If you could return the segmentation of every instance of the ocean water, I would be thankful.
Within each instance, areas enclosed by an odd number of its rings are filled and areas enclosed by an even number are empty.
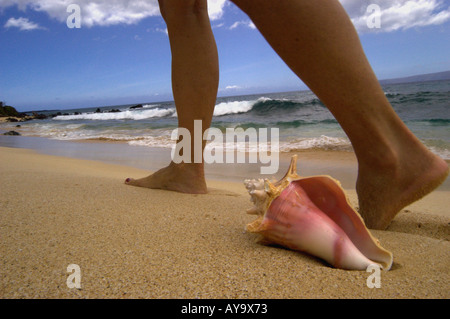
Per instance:
[[[226,128],[279,128],[279,147],[281,152],[285,152],[311,149],[351,151],[352,147],[344,132],[329,111],[311,91],[289,92],[228,97],[217,98],[212,125],[225,133]],[[37,136],[60,140],[83,140],[122,141],[136,146],[170,148],[176,144],[171,138],[172,132],[177,126],[177,113],[173,102],[161,102],[159,103],[143,103],[143,108],[131,109],[131,105],[124,105],[101,107],[102,113],[95,113],[97,107],[83,109],[59,110],[41,112],[49,114],[59,112],[70,114],[42,120],[34,120],[22,123],[20,128],[16,128],[17,123],[5,123],[0,126],[1,130],[15,130],[26,136]],[[427,82],[387,85],[383,86],[386,96],[399,116],[405,123],[428,148],[445,159],[450,160],[450,81]],[[252,150],[253,146],[248,143],[223,144],[224,149]],[[107,112],[117,108],[122,112]]]

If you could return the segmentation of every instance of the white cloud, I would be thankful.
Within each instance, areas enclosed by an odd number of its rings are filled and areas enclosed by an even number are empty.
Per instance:
[[[166,33],[164,34],[168,35],[168,29],[166,28],[156,28],[155,31],[157,32]]]
[[[157,0],[136,0],[132,1],[126,0],[95,0],[93,1],[87,0],[0,0],[0,9],[13,5],[17,5],[20,10],[30,9],[41,12],[46,12],[50,17],[62,22],[66,22],[68,15],[67,8],[70,4],[75,3],[79,5],[81,9],[82,27],[103,26],[122,24],[134,24],[148,17],[160,15],[159,5]],[[227,4],[226,0],[208,0],[208,10],[211,20],[216,20],[222,17],[224,8]]]
[[[44,29],[35,23],[30,21],[26,18],[21,17],[19,18],[11,18],[5,23],[4,27],[6,28],[15,27],[19,28],[19,30],[24,31],[28,31],[38,29]]]
[[[430,25],[437,25],[450,21],[450,8],[448,0],[340,0],[351,18],[358,32],[367,32],[371,31],[386,32]],[[0,11],[4,8],[15,5],[22,11],[31,10],[47,13],[52,18],[64,23],[68,18],[67,7],[73,3],[78,4],[81,8],[82,27],[103,26],[122,24],[134,24],[148,17],[160,15],[158,0],[75,0],[0,0]],[[219,20],[223,17],[224,11],[229,2],[225,0],[208,0],[208,10],[211,20]],[[371,15],[366,9],[372,4],[379,5],[381,12],[381,28],[375,28],[371,29],[367,26],[367,22]],[[232,30],[241,26],[256,28],[251,21],[237,21],[228,29]],[[29,21],[17,22],[12,19],[11,24],[22,23],[23,27],[31,29],[35,23]],[[221,26],[217,23],[216,27]]]
[[[224,10],[224,7],[229,3],[225,0],[208,0],[208,12],[211,20],[216,20],[222,18]]]
[[[229,27],[229,30],[231,30],[235,29],[240,26],[244,26],[248,27],[252,29],[256,29],[256,27],[252,21],[238,21]]]
[[[230,86],[226,86],[225,90],[234,90],[239,89],[242,87],[235,85],[228,85]]]
[[[421,27],[431,25],[438,25],[450,20],[450,7],[446,1],[440,0],[340,0],[350,17],[358,32],[368,32],[372,31],[379,32],[389,32],[397,30],[403,30],[416,27]],[[372,4],[378,5],[380,12],[380,28],[372,28],[368,27],[368,21],[373,20],[372,12],[366,10]]]
[[[213,30],[215,28],[220,28],[224,26],[226,24],[223,22],[220,23],[212,25]]]

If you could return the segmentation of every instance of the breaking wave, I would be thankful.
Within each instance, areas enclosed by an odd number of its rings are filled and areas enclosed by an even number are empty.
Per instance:
[[[70,115],[65,115],[55,116],[54,120],[110,120],[139,120],[164,117],[173,115],[175,113],[175,109],[152,108],[139,111],[134,111],[128,110],[117,112],[95,113],[86,113]]]

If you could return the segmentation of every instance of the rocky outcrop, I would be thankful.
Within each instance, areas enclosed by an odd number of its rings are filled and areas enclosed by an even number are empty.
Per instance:
[[[21,134],[15,131],[8,131],[10,132],[3,133],[3,135],[16,136],[20,136]]]
[[[4,106],[2,102],[0,102],[0,117],[21,117],[23,113],[19,113],[15,108],[11,106],[5,105]]]

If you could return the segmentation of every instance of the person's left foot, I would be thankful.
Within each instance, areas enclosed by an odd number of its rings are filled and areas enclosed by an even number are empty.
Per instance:
[[[193,194],[203,194],[207,193],[207,188],[202,164],[188,164],[184,163],[176,164],[171,162],[169,166],[165,167],[146,177],[139,179],[126,178],[125,184],[135,186],[144,187],[152,189],[161,189]]]

